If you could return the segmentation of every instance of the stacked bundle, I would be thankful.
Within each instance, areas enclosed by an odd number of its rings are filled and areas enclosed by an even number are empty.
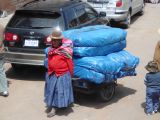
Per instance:
[[[74,75],[82,79],[88,80],[95,83],[109,82],[125,76],[130,76],[135,75],[135,69],[139,62],[138,58],[123,50],[126,46],[126,33],[124,30],[117,28],[113,28],[102,25],[97,25],[99,26],[95,26],[85,27],[80,29],[70,30],[63,32],[63,35],[67,38],[71,39],[73,41],[74,47],[74,64],[75,66],[74,71]]]
[[[80,29],[76,29],[70,30],[63,32],[63,34],[65,37],[70,39],[73,40],[74,46],[74,56],[79,57],[99,56],[101,56],[106,55],[110,53],[117,52],[124,49],[126,46],[126,37],[127,33],[123,30],[118,28],[113,28],[103,25],[97,25],[95,26],[84,27]]]
[[[75,68],[74,70],[74,74],[75,76],[83,79],[88,80],[95,83],[109,82],[125,76],[131,76],[136,75],[135,70],[135,68],[139,62],[139,58],[135,57],[126,51],[123,50],[123,51],[118,52],[109,54],[106,56],[105,56],[85,57],[76,59],[74,59]]]

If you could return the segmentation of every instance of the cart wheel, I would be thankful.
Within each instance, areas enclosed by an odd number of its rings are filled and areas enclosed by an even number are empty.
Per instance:
[[[100,98],[101,101],[106,102],[110,101],[113,97],[115,93],[115,83],[109,85],[107,85],[100,89],[99,90],[98,94]]]

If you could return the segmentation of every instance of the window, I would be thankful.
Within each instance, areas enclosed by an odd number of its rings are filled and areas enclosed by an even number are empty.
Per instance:
[[[91,20],[97,18],[98,15],[97,12],[96,12],[92,9],[90,7],[86,7],[85,10],[87,14],[89,19]]]
[[[79,20],[80,24],[83,24],[88,22],[96,18],[97,18],[98,15],[96,11],[93,11],[95,10],[91,8],[91,7],[87,5],[85,5],[81,6],[83,5],[77,7],[76,6],[75,11]]]
[[[92,8],[90,6],[86,5],[85,8],[86,14],[87,12],[88,17],[90,20],[94,19],[98,17],[98,13]]]
[[[87,15],[85,11],[85,6],[84,6],[80,5],[82,6],[77,6],[75,9],[76,14],[79,20],[80,24],[83,24],[89,21]]]
[[[65,11],[65,16],[67,19],[68,27],[71,28],[78,26],[78,21],[76,16],[75,13],[71,7],[70,9],[66,10]]]
[[[18,11],[20,12],[17,12],[12,20],[9,24],[8,26],[10,27],[23,28],[50,28],[59,26],[61,28],[63,24],[63,20],[60,13],[56,12],[52,13],[34,12]]]

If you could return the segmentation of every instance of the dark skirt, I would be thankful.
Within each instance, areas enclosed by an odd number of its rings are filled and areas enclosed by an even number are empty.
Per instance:
[[[45,102],[48,107],[53,107],[60,108],[67,107],[72,103],[74,102],[73,93],[71,78],[71,76],[69,72],[68,72],[63,75],[57,78],[55,74],[48,76],[48,74],[46,74],[45,90],[44,94],[45,98]]]

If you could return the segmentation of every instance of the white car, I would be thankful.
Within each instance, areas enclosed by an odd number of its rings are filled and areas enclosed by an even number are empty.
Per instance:
[[[112,21],[119,22],[123,22],[126,27],[130,27],[129,26],[131,22],[131,17],[137,13],[139,13],[143,14],[144,2],[144,0],[87,0],[88,3],[92,6],[99,12],[104,12],[106,13],[106,17],[107,17]]]

